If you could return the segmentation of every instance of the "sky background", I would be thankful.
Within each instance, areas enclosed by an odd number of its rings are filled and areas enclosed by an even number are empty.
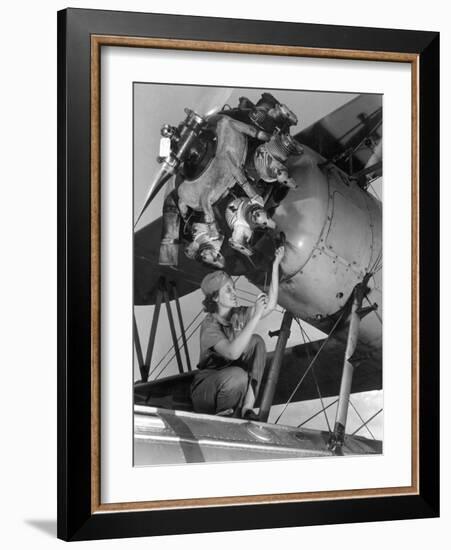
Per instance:
[[[160,166],[156,160],[159,151],[160,129],[165,124],[176,125],[185,118],[184,108],[188,107],[203,115],[216,106],[222,106],[225,102],[236,107],[239,97],[245,96],[255,102],[259,99],[263,91],[268,91],[294,111],[298,118],[298,124],[290,131],[293,135],[355,98],[356,94],[311,91],[269,90],[135,83],[134,92],[134,211],[136,219],[147,195],[148,189]],[[150,380],[178,373],[177,363],[170,350],[172,343],[166,311],[162,306],[150,372]],[[191,336],[188,345],[192,365],[196,365],[199,355],[199,326],[204,316],[201,304],[203,297],[199,290],[181,298],[182,313],[187,336]],[[352,395],[351,401],[356,410],[350,405],[346,432],[351,433],[363,423],[358,414],[366,420],[383,407],[383,391],[374,391]],[[298,425],[321,409],[321,402],[317,399],[300,403],[289,404],[279,422],[288,425]],[[154,306],[135,306],[135,315],[142,348],[146,350]],[[268,330],[277,330],[280,326],[283,311],[279,306],[273,313],[259,323],[257,331],[265,340],[268,351],[274,349],[277,339],[268,337]],[[251,305],[260,291],[241,276],[236,282],[240,304]],[[137,230],[161,215],[164,194],[162,189],[140,220]],[[383,439],[383,415],[381,412],[368,426],[376,439]],[[327,429],[326,419],[323,412],[304,426],[313,429]],[[304,342],[300,330],[294,323],[287,346],[292,346]],[[307,323],[301,323],[311,341],[321,338],[325,335]],[[327,409],[329,423],[333,427],[335,416],[336,404]],[[273,406],[269,420],[277,419],[284,406]],[[135,352],[134,361],[134,380],[141,379]],[[382,181],[373,184],[376,193],[382,198]],[[371,437],[369,431],[365,428],[358,434]],[[325,398],[324,405],[332,403],[337,398]],[[180,352],[184,362],[184,352]]]

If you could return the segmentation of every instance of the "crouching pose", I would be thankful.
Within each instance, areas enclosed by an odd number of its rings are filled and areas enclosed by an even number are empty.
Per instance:
[[[202,282],[201,288],[205,296],[204,304],[207,314],[202,324],[200,334],[200,363],[190,390],[195,412],[214,414],[232,414],[246,418],[257,418],[252,410],[259,390],[266,362],[266,349],[264,341],[260,336],[254,333],[259,322],[273,310],[277,302],[279,279],[279,266],[284,254],[284,247],[279,247],[276,252],[272,270],[272,278],[268,295],[260,294],[253,307],[239,306],[233,281],[224,271],[218,271],[208,274]]]

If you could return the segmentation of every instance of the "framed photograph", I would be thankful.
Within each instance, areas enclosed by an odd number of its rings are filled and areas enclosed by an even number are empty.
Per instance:
[[[439,34],[431,32],[69,9],[58,13],[58,199],[59,203],[58,534],[64,541],[430,517],[439,515],[438,222]]]

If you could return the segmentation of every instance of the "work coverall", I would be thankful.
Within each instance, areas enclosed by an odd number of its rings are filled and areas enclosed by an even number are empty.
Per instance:
[[[225,321],[215,313],[208,313],[201,325],[200,336],[200,360],[191,389],[191,394],[194,410],[203,413],[216,414],[230,409],[239,412],[249,384],[251,384],[255,395],[257,397],[266,361],[266,347],[263,339],[259,335],[254,334],[242,355],[236,360],[226,359],[215,351],[214,346],[225,338],[231,341],[238,335],[247,323],[251,311],[251,307],[241,306],[232,309],[229,320]]]

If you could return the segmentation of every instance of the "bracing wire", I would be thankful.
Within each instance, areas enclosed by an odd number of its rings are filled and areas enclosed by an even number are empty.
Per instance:
[[[383,408],[381,408],[366,421],[357,429],[350,435],[355,435],[364,427],[368,424],[377,416],[383,411]]]
[[[315,372],[314,368],[312,368],[311,371],[315,384],[317,392],[319,397],[326,421],[327,426],[329,433],[331,433],[331,429],[328,417],[322,396],[317,378]],[[307,344],[306,337],[309,344],[311,341],[299,320],[299,319],[295,318],[296,322],[300,328],[303,339],[305,345]],[[307,345],[306,349],[307,353],[308,360],[310,363],[310,352]]]
[[[377,439],[375,437],[367,425],[366,425],[364,420],[355,406],[352,402],[350,398],[349,399],[349,403],[352,407],[358,416],[361,422],[364,423],[362,426],[365,425],[366,428],[369,433],[373,439],[373,440]]]
[[[371,271],[372,275],[376,274],[376,273],[382,269],[382,266],[383,268],[381,261],[376,268]]]
[[[373,263],[373,264],[369,269],[368,271],[373,274],[381,269],[382,265],[382,252],[381,250],[378,254],[378,255]]]
[[[155,377],[156,380],[169,365],[174,358],[175,358],[176,354],[174,353],[166,363]],[[200,321],[190,334],[186,337],[187,343],[193,335],[199,328],[203,321]],[[155,367],[154,371],[157,368]]]
[[[174,348],[174,344],[173,344],[164,355],[153,369],[149,372],[148,379],[148,381],[150,377],[166,358]],[[186,333],[189,329],[203,312],[203,309],[201,309],[185,329]],[[177,339],[177,343],[181,342],[182,337],[181,334]],[[175,357],[175,354],[172,356]]]
[[[324,411],[322,410],[326,410],[331,407],[337,403],[338,403],[339,399],[337,398],[323,409],[321,409],[298,425],[297,428],[299,428],[303,426],[319,415]]]
[[[320,347],[304,373],[296,386],[292,392],[288,400],[283,409],[277,418],[275,422],[277,424],[281,417],[283,415],[294,396],[304,380],[310,370],[313,366],[317,358],[326,344],[330,339],[336,328],[342,319],[344,314],[344,310],[335,323],[331,331],[327,337],[322,343]]]

